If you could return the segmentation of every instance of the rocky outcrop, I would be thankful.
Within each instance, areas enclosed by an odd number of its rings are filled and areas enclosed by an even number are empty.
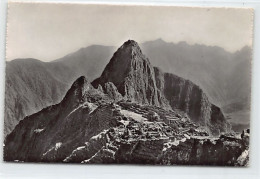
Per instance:
[[[142,164],[158,164],[160,160],[160,155],[163,149],[163,146],[164,140],[140,140],[140,141],[121,144],[117,153],[116,154],[116,162],[119,163],[123,163]]]
[[[206,139],[192,138],[187,140],[184,142],[180,142],[178,146],[173,145],[165,150],[163,153],[161,164],[172,165],[172,164],[185,165],[210,165],[225,166],[229,165],[232,166],[236,163],[238,158],[242,153],[245,148],[243,147],[243,143],[241,139],[232,138],[226,139],[228,138],[213,139]]]
[[[104,86],[105,88],[103,89],[106,89],[102,92],[106,92],[104,93],[108,94],[108,96],[116,101],[118,101],[122,100],[122,96],[118,91],[115,85],[111,82],[107,82],[107,84],[106,82]],[[102,88],[101,86],[98,87]]]
[[[99,84],[97,89],[101,92],[103,93],[104,91],[102,86],[100,85]]]

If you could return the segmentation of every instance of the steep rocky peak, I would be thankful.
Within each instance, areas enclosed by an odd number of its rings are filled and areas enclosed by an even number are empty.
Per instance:
[[[103,87],[106,82],[112,82],[118,87],[125,79],[129,74],[132,71],[139,69],[141,70],[141,66],[151,66],[150,62],[149,61],[142,52],[141,49],[136,41],[132,40],[128,40],[116,51],[110,61],[105,68],[100,78],[97,79],[92,82],[92,85],[96,88],[97,88],[99,84]]]
[[[120,49],[125,48],[129,48],[130,47],[135,48],[139,48],[140,50],[140,48],[137,42],[133,40],[129,40],[125,42],[124,43],[120,48]]]
[[[154,71],[152,65],[142,52],[140,47],[139,47],[138,43],[133,40],[128,40],[115,52],[112,58],[108,64],[105,68],[100,78],[97,79],[92,82],[92,84],[96,89],[100,84],[104,89],[107,82],[112,82],[115,86],[120,94],[127,99],[137,102],[141,103],[152,104],[158,104],[158,101],[156,85],[154,77]]]
[[[82,76],[80,77],[76,80],[75,81],[72,85],[71,87],[68,91],[65,96],[64,101],[69,101],[67,100],[71,101],[73,100],[75,102],[80,102],[80,100],[82,100],[87,91],[89,91],[92,87],[92,86],[86,78],[87,77]]]
[[[72,84],[71,89],[74,89],[75,92],[80,92],[84,93],[84,91],[88,90],[90,84],[86,78],[87,77],[82,76],[80,77]]]
[[[127,40],[129,41],[124,42],[124,44],[119,48],[115,54],[116,55],[119,57],[121,57],[120,59],[125,62],[126,62],[127,59],[129,62],[137,60],[143,60],[148,61],[148,60],[144,55],[139,45],[136,41],[132,40]],[[129,58],[126,58],[127,57]]]

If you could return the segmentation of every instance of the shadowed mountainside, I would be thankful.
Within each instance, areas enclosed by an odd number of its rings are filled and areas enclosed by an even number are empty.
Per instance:
[[[5,136],[12,131],[14,127],[20,120],[26,116],[30,115],[40,110],[44,107],[57,103],[61,98],[64,90],[67,90],[67,85],[58,79],[51,73],[46,68],[46,64],[40,61],[33,59],[28,59],[24,60],[16,60],[9,62],[7,62],[6,67],[5,105],[5,116],[4,125],[5,123],[4,132]]]

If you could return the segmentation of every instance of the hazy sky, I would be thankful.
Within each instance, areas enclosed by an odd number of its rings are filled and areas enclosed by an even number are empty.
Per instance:
[[[115,46],[119,46],[125,41],[129,39],[133,39],[140,43],[161,38],[166,41],[176,43],[181,41],[185,41],[190,44],[200,44],[221,46],[227,50],[233,52],[240,49],[246,45],[251,46],[252,40],[252,27],[253,13],[252,9],[216,8],[199,8],[140,6],[83,5],[67,4],[19,3],[10,3],[8,13],[7,60],[11,60],[17,58],[26,58],[30,57],[46,61],[57,59],[81,48],[93,44],[97,44]]]

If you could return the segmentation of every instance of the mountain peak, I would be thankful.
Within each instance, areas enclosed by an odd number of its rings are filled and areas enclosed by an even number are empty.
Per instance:
[[[141,48],[140,48],[138,43],[136,41],[132,40],[127,40],[129,41],[125,41],[121,47],[116,51],[118,52],[122,51],[127,52],[129,52],[134,53],[132,52],[137,52],[141,54],[142,54]]]
[[[133,40],[128,40],[119,48],[113,56],[110,61],[105,68],[101,76],[97,79],[92,82],[92,84],[96,89],[100,84],[105,90],[105,84],[108,82],[112,82],[117,89],[119,93],[127,99],[144,104],[154,104],[158,105],[158,99],[156,87],[156,83],[154,77],[154,72],[153,67],[149,61],[142,52],[137,42]]]
[[[85,84],[89,83],[85,76],[80,76],[72,85],[72,87],[77,87],[75,88],[79,87],[83,87]]]
[[[129,39],[128,41],[124,42],[123,46],[139,46],[137,42],[133,40],[131,40]]]
[[[161,38],[159,38],[154,41],[154,42],[163,43],[167,43]]]
[[[86,78],[87,77],[81,76],[79,78],[75,80],[71,87],[66,94],[64,99],[65,101],[69,100],[70,101],[72,100],[77,103],[78,102],[80,102],[83,98],[87,91],[92,88],[92,86]]]

